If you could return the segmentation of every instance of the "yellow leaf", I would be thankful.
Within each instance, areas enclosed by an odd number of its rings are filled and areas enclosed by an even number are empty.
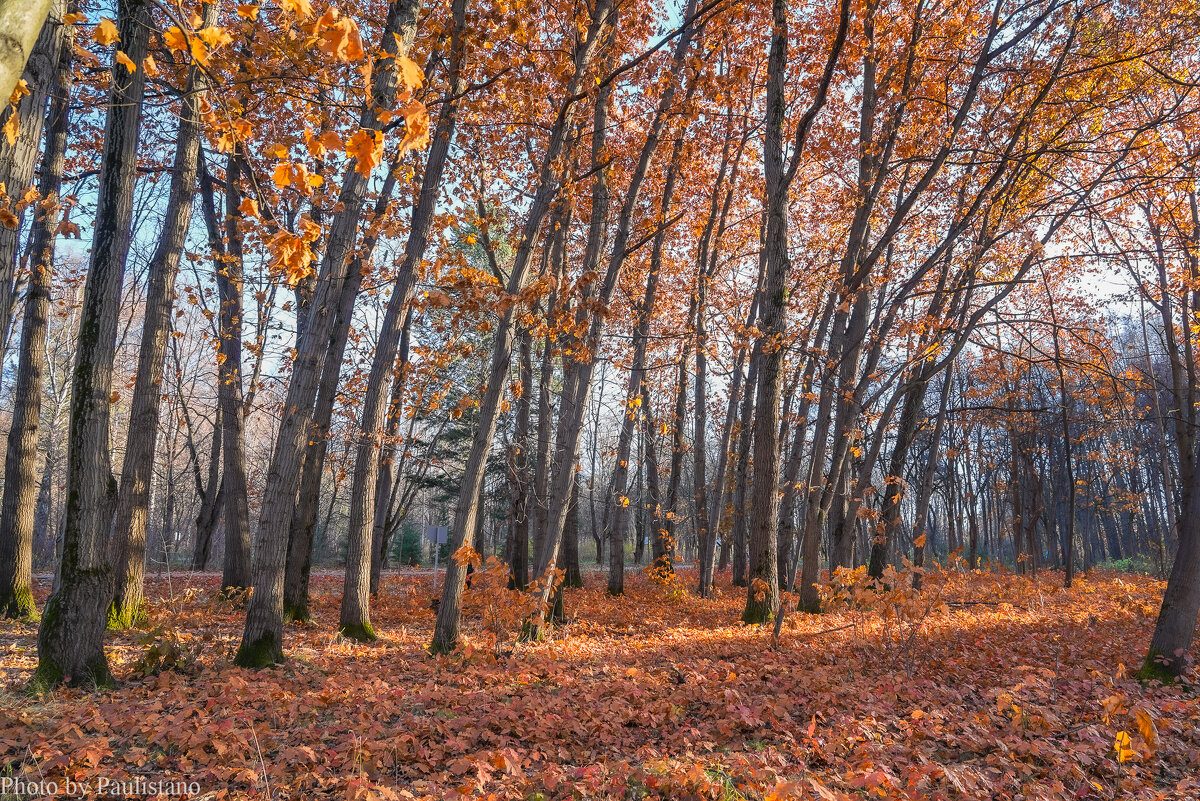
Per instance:
[[[253,198],[244,197],[238,207],[239,212],[245,217],[260,218],[260,213],[257,202]]]
[[[398,56],[398,63],[401,79],[406,86],[410,89],[415,89],[420,87],[423,83],[423,70],[413,61],[405,56]]]
[[[10,98],[9,103],[14,105],[18,103],[23,96],[30,94],[30,92],[27,81],[23,78],[18,80],[18,82]]]
[[[206,62],[208,54],[208,49],[204,41],[198,36],[191,38],[189,43],[191,56],[195,62],[202,64]]]
[[[186,52],[188,49],[187,37],[178,26],[172,26],[164,32],[164,40],[166,45],[170,50],[175,51]]]
[[[238,16],[253,22],[258,18],[259,12],[259,6],[251,4],[240,4],[236,6],[236,12]]]
[[[93,38],[100,46],[109,46],[119,41],[119,33],[117,28],[113,21],[107,18],[102,18],[100,22],[95,27],[93,33]]]
[[[1145,711],[1141,709],[1135,709],[1135,717],[1138,729],[1147,745],[1152,751],[1157,750],[1158,744],[1158,734],[1156,726],[1151,716]]]
[[[426,107],[421,102],[413,101],[404,106],[400,112],[404,117],[406,126],[405,136],[400,145],[401,151],[423,147],[428,144],[430,132]]]
[[[9,116],[3,127],[4,134],[9,145],[15,144],[19,130],[19,119],[14,110]]]
[[[282,0],[281,7],[286,11],[293,14],[298,17],[303,18],[310,17],[313,13],[313,9],[309,0]]]
[[[204,41],[210,50],[215,50],[232,42],[232,37],[222,28],[218,26],[211,26],[197,32],[197,36]]]
[[[914,540],[914,546],[918,548],[923,548],[926,543],[926,534],[923,534]]]
[[[153,77],[158,75],[158,70],[157,65],[152,56],[148,55],[144,59],[142,65],[146,75],[149,77]]]
[[[123,51],[117,50],[115,56],[115,61],[122,66],[131,74],[136,72],[137,66]]]
[[[276,166],[273,175],[273,182],[280,188],[285,188],[291,184],[291,165],[287,162],[279,162]]]
[[[1132,746],[1130,735],[1124,731],[1119,731],[1116,736],[1114,746],[1118,762],[1123,763],[1128,761],[1137,755]]]

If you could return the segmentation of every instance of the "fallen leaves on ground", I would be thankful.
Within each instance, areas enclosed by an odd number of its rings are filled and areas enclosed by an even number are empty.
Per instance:
[[[91,781],[146,777],[195,781],[211,798],[252,799],[626,798],[631,799],[1200,799],[1200,700],[1185,687],[1143,686],[1131,678],[1151,633],[1163,583],[1143,577],[1096,573],[1063,591],[1059,577],[953,572],[927,579],[923,594],[938,598],[915,628],[883,609],[790,616],[775,648],[770,628],[737,625],[746,591],[723,584],[711,600],[665,590],[642,574],[628,578],[624,598],[607,597],[601,573],[586,573],[587,589],[566,591],[567,621],[544,642],[496,644],[469,606],[464,650],[438,659],[426,654],[434,620],[430,574],[387,575],[372,617],[385,639],[375,646],[352,643],[334,634],[342,578],[330,572],[313,576],[315,624],[287,628],[287,664],[255,673],[230,665],[245,614],[235,601],[219,600],[215,573],[151,578],[148,630],[110,635],[108,654],[121,686],[103,695],[64,689],[36,698],[23,689],[37,661],[34,626],[4,621],[0,661],[7,685],[0,699],[0,770],[10,776]],[[685,572],[677,584],[692,588],[695,577]]]

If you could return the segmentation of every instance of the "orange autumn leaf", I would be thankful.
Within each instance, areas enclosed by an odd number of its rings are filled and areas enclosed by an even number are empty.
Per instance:
[[[181,29],[177,26],[172,26],[164,32],[164,40],[166,45],[170,50],[178,52],[184,52],[188,51],[188,39]]]
[[[202,29],[197,32],[197,36],[205,43],[210,51],[219,49],[227,45],[232,42],[232,38],[225,29],[218,26],[212,26]]]
[[[424,78],[424,73],[420,66],[406,56],[398,56],[397,61],[400,72],[400,77],[403,83],[410,89],[416,89],[422,86]]]
[[[137,71],[137,65],[123,51],[117,50],[115,56],[115,62],[125,68],[127,72],[132,73]]]
[[[347,17],[325,25],[321,30],[318,47],[325,54],[340,61],[345,62],[357,61],[365,56],[365,52],[357,25],[351,18]]]
[[[355,171],[365,176],[370,174],[373,169],[381,162],[383,150],[383,135],[381,131],[364,129],[359,129],[346,144],[345,151],[348,157],[356,160]]]
[[[93,31],[93,38],[97,44],[107,47],[119,41],[120,40],[118,29],[112,20],[107,18],[102,18],[100,22],[96,25]]]
[[[464,543],[452,556],[455,562],[464,567],[469,565],[473,567],[477,567],[482,563],[482,559],[479,553],[470,545]]]

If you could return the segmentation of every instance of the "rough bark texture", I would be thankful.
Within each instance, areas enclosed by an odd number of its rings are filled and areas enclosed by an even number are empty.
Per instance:
[[[538,186],[518,244],[507,288],[510,293],[516,294],[525,284],[537,235],[558,187],[556,164],[571,126],[572,112],[588,66],[595,56],[603,29],[607,26],[611,5],[609,0],[600,0],[594,8],[588,30],[576,48],[573,74],[566,89],[566,99],[559,109],[539,171]],[[463,543],[466,532],[473,530],[479,491],[494,437],[503,389],[507,379],[515,335],[515,309],[510,307],[501,318],[497,331],[486,387],[480,405],[479,420],[465,467],[455,512],[453,532],[450,539],[450,553],[454,552]],[[443,589],[431,650],[436,653],[453,650],[457,643],[462,593],[466,572],[451,560]]]
[[[145,72],[139,68],[131,74],[119,64],[113,66],[91,257],[84,293],[72,386],[68,452],[67,494],[58,585],[46,605],[38,635],[39,662],[34,682],[52,686],[63,682],[80,685],[102,685],[111,681],[103,648],[105,617],[112,590],[112,571],[106,560],[105,544],[114,489],[109,456],[109,430],[114,356],[123,277],[129,246],[137,151]],[[148,2],[124,0],[118,4],[118,27],[124,52],[137,66],[145,58],[151,22]]]
[[[245,417],[242,372],[243,265],[241,235],[237,226],[241,194],[238,185],[240,174],[236,154],[227,159],[225,195],[225,238],[227,242],[219,258],[215,277],[219,295],[218,396],[221,412],[222,431],[224,510],[224,547],[222,585],[224,589],[240,589],[250,586],[250,529],[245,442]]]
[[[54,0],[21,0],[17,2],[5,2],[0,5],[0,97],[7,98],[12,94],[35,47],[35,43],[51,10]]]
[[[370,582],[370,594],[376,596],[380,586],[382,571],[388,561],[387,551],[393,533],[389,513],[396,478],[394,461],[397,450],[396,440],[402,415],[402,398],[408,366],[411,314],[406,314],[401,336],[396,371],[385,431],[386,443],[380,454],[374,503],[374,520],[372,528],[372,558]]]
[[[778,443],[780,386],[783,358],[782,340],[785,325],[786,283],[790,267],[787,251],[787,183],[785,179],[783,154],[784,86],[787,61],[787,10],[785,0],[773,0],[773,25],[768,63],[767,100],[764,157],[764,173],[766,181],[766,271],[759,322],[760,338],[756,346],[760,351],[760,368],[755,393],[755,414],[753,422],[753,457],[754,471],[748,537],[749,548],[747,598],[741,620],[750,624],[762,624],[771,619],[778,606],[777,542],[779,457]]]
[[[26,82],[28,94],[23,95],[13,110],[9,111],[7,103],[12,87],[3,96],[4,106],[0,106],[0,122],[5,122],[10,114],[16,114],[18,127],[15,141],[10,144],[6,136],[0,136],[0,183],[5,188],[0,203],[15,204],[23,197],[33,181],[34,168],[37,163],[48,96],[55,84],[62,45],[70,27],[62,25],[61,18],[66,8],[65,0],[50,0],[49,4],[37,0],[23,0],[0,7],[0,70],[15,43],[8,38],[6,29],[23,13],[40,13],[45,22],[38,21],[32,32],[33,39],[21,43],[22,49],[32,44],[32,51],[24,50],[22,54],[23,74],[19,66],[16,73]],[[20,288],[16,283],[21,226],[0,226],[0,343],[7,346],[15,310],[15,301]]]
[[[47,112],[47,137],[40,170],[38,190],[46,204],[40,205],[31,230],[31,276],[25,306],[16,384],[13,391],[13,420],[7,440],[3,495],[0,501],[0,616],[29,620],[37,614],[31,588],[33,539],[39,489],[37,462],[41,400],[46,364],[45,347],[59,210],[58,197],[60,191],[68,129],[69,100],[72,86],[70,41],[65,26],[52,22],[67,46],[59,48],[58,68],[54,78],[54,97]]]
[[[512,576],[512,588],[524,591],[528,583],[529,529],[529,456],[532,380],[532,339],[529,331],[523,328],[517,332],[521,382],[521,393],[516,406],[516,428],[509,461],[509,480],[512,503],[509,521],[509,532],[506,550]]]
[[[1171,681],[1185,669],[1195,634],[1200,607],[1200,482],[1194,477],[1185,512],[1180,518],[1179,543],[1174,563],[1170,574],[1148,653],[1139,675],[1144,678]]]
[[[174,287],[186,235],[190,224],[197,177],[201,130],[200,110],[207,94],[207,81],[201,69],[193,67],[183,97],[171,182],[159,240],[148,266],[148,283],[137,369],[113,529],[109,547],[116,585],[108,622],[111,628],[130,628],[141,614],[149,502],[159,424],[159,402],[162,395],[163,367],[175,293]],[[219,3],[209,2],[205,9],[205,25],[212,25],[217,17]]]
[[[333,221],[303,335],[300,339],[265,487],[255,556],[254,591],[249,603],[245,630],[234,662],[242,666],[263,667],[283,659],[284,587],[288,534],[319,380],[334,332],[335,308],[349,272],[367,186],[367,177],[357,171],[354,159],[346,167],[338,201],[339,210]],[[379,112],[390,109],[395,104],[400,78],[395,56],[407,52],[415,35],[420,7],[419,0],[392,0],[381,36],[382,54],[373,67],[372,93],[360,117],[360,128],[371,130],[379,128]],[[363,583],[369,583],[369,571]]]

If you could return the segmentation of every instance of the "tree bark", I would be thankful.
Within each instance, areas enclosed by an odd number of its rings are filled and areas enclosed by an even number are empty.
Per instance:
[[[174,287],[187,231],[191,221],[198,170],[201,129],[200,109],[206,103],[207,79],[202,68],[192,66],[184,90],[168,199],[159,240],[148,266],[148,282],[143,325],[123,463],[109,551],[115,578],[115,590],[107,624],[113,628],[130,628],[141,615],[150,491],[159,425],[159,403],[162,396],[163,367],[175,293]],[[214,25],[219,9],[219,1],[205,4],[205,27]]]
[[[114,483],[109,456],[109,432],[114,358],[124,270],[128,255],[145,71],[137,68],[132,74],[120,63],[113,66],[91,257],[84,292],[72,386],[68,452],[67,497],[63,529],[63,543],[56,588],[46,605],[38,635],[38,666],[34,682],[48,687],[62,683],[100,686],[112,682],[102,644],[106,613],[112,590],[112,571],[104,554]],[[136,66],[145,59],[151,23],[149,4],[140,0],[122,0],[118,4],[118,27],[122,49]]]
[[[357,162],[352,159],[345,169],[338,205],[319,272],[313,302],[297,352],[265,487],[256,548],[254,591],[249,603],[245,630],[234,662],[243,667],[261,667],[281,661],[284,618],[283,599],[288,533],[319,380],[332,336],[340,290],[349,273],[368,179],[356,170]],[[360,116],[360,128],[373,131],[379,127],[379,114],[395,105],[400,78],[396,57],[410,49],[418,24],[419,0],[392,0],[381,36],[382,53],[374,65],[371,94]],[[369,585],[369,569],[363,583]]]
[[[16,114],[17,139],[10,144],[6,136],[0,136],[0,184],[4,189],[0,203],[17,204],[32,184],[37,163],[48,96],[58,81],[56,74],[61,65],[61,49],[73,26],[64,25],[60,20],[67,5],[63,0],[24,0],[0,5],[0,75],[6,66],[6,60],[14,56],[14,48],[32,46],[32,51],[22,50],[22,67],[17,67],[17,75],[26,82],[28,93],[22,96],[13,110],[0,105],[0,121],[6,121],[9,114]],[[19,288],[16,284],[18,252],[21,226],[0,226],[0,343],[7,347]],[[22,12],[40,13],[41,17],[28,42],[10,39],[6,34],[12,24],[32,24],[32,19],[18,20]],[[17,80],[14,76],[13,83],[0,98],[6,104]]]
[[[38,191],[42,200],[31,229],[31,276],[25,306],[16,384],[13,390],[13,419],[7,440],[3,494],[0,504],[0,616],[30,620],[37,614],[32,594],[32,561],[34,528],[40,487],[37,472],[37,454],[46,359],[45,347],[52,284],[56,237],[60,208],[59,202],[68,131],[69,101],[72,89],[72,44],[68,26],[53,22],[61,39],[54,78],[53,98],[46,115],[47,138],[40,169]]]

